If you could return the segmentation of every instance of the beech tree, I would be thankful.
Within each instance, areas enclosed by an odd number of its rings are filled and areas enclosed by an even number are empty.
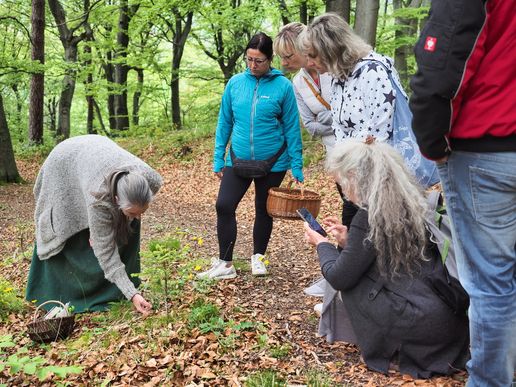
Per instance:
[[[41,144],[43,141],[43,127],[44,105],[44,71],[33,72],[31,78],[29,112],[29,126],[28,137],[30,142],[36,144]],[[32,60],[44,65],[44,59],[45,51],[44,47],[45,9],[45,0],[32,0],[32,12],[31,23],[32,29],[31,33],[32,41]]]
[[[9,129],[5,112],[2,94],[0,92],[0,182],[17,182],[21,180],[16,164]]]
[[[88,32],[83,29],[88,28],[88,18],[90,10],[89,5],[89,0],[84,0],[84,6],[83,13],[69,26],[65,10],[59,0],[48,0],[49,7],[55,20],[60,39],[64,49],[64,59],[67,64],[63,80],[63,84],[59,102],[58,115],[58,123],[56,136],[61,139],[67,139],[70,135],[70,118],[72,102],[75,89],[76,82],[78,51],[78,44],[88,36]],[[77,31],[82,30],[82,32]]]
[[[264,14],[264,10],[257,2],[251,1],[243,1],[237,2],[230,0],[212,0],[205,3],[207,6],[199,11],[197,27],[192,34],[195,38],[198,45],[207,56],[216,61],[222,72],[224,77],[224,83],[228,82],[238,66],[243,60],[244,50],[252,35],[259,31],[264,18],[256,16]]]
[[[373,47],[376,45],[376,35],[378,19],[379,5],[379,0],[357,0],[356,5],[354,31]]]
[[[326,0],[326,12],[332,12],[336,13],[342,17],[349,23],[350,23],[351,4],[351,0]]]

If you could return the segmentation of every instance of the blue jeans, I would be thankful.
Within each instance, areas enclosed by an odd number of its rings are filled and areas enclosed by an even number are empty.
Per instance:
[[[457,151],[452,153],[447,162],[438,166],[449,213],[453,223],[454,242],[460,281],[470,296],[470,307],[469,311],[472,359],[466,364],[469,375],[467,386],[472,387],[510,386],[513,379],[516,360],[516,178],[516,152],[478,153]]]

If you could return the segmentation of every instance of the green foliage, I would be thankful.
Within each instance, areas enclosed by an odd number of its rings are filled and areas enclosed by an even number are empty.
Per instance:
[[[56,379],[64,379],[70,374],[82,373],[82,367],[74,366],[46,366],[47,361],[48,360],[40,356],[31,357],[27,355],[28,349],[24,347],[19,348],[15,354],[8,355],[5,350],[8,348],[16,346],[16,344],[13,340],[12,336],[8,335],[9,336],[0,336],[0,372],[9,369],[9,374],[13,376],[23,374],[31,376],[34,375],[41,381],[45,380],[50,374],[54,374]]]
[[[169,312],[168,305],[171,297],[180,295],[188,278],[189,269],[184,266],[180,266],[188,259],[190,249],[188,245],[183,245],[179,239],[171,238],[159,241],[155,240],[149,242],[147,250],[141,252],[142,256],[145,260],[145,265],[142,271],[141,276],[145,278],[150,286],[150,291],[159,298],[153,300],[153,304],[156,306],[163,302],[168,316]]]
[[[198,299],[194,304],[187,318],[189,329],[198,328],[204,333],[212,331],[222,331],[224,328],[224,320],[222,319],[220,309],[215,305],[211,303],[207,303],[202,299]]]
[[[0,278],[0,321],[4,319],[11,313],[17,313],[22,311],[26,308],[22,297],[20,293],[14,286],[4,279]]]
[[[286,387],[287,385],[286,381],[280,376],[279,376],[277,372],[270,370],[266,370],[255,373],[248,377],[247,381],[245,383],[245,387]]]
[[[323,371],[313,369],[308,372],[306,377],[306,381],[307,387],[331,387],[335,386],[330,375]]]
[[[292,348],[290,344],[281,344],[283,345],[278,345],[271,348],[270,349],[271,356],[275,358],[281,359],[287,357],[290,352]]]

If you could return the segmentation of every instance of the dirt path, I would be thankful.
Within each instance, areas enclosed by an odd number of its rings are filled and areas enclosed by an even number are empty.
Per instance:
[[[238,209],[238,238],[235,248],[236,259],[242,261],[237,279],[219,283],[215,289],[218,302],[241,306],[254,311],[253,315],[257,320],[268,321],[283,343],[288,343],[291,349],[288,358],[283,359],[283,367],[295,374],[309,367],[322,367],[342,383],[355,386],[421,385],[428,386],[461,386],[465,374],[460,374],[455,378],[435,378],[429,381],[414,381],[397,373],[386,376],[368,370],[361,361],[356,347],[343,343],[330,344],[316,335],[318,321],[313,311],[313,305],[321,300],[303,295],[303,288],[320,275],[313,250],[303,242],[301,222],[281,220],[275,221],[273,235],[269,245],[270,275],[264,278],[255,278],[250,275],[249,262],[252,251],[252,223],[254,215],[253,195],[251,190],[245,197]],[[201,148],[194,156],[195,162],[175,162],[165,158],[153,163],[164,177],[164,187],[144,217],[142,234],[145,242],[172,233],[178,229],[188,229],[190,233],[203,239],[202,253],[208,262],[209,258],[217,255],[214,205],[218,188],[218,181],[211,172],[210,151]],[[19,163],[20,172],[29,183],[21,185],[0,186],[0,257],[14,257],[12,265],[7,264],[2,267],[2,276],[23,288],[29,263],[27,259],[18,259],[23,251],[30,250],[33,232],[32,215],[33,211],[32,186],[38,168],[37,163]],[[319,192],[323,195],[322,215],[340,212],[340,203],[332,181],[324,175],[321,165],[306,169],[306,186]],[[146,158],[151,151],[143,151],[141,157]]]

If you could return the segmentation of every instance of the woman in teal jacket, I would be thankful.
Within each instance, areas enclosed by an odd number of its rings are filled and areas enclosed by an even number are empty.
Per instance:
[[[216,204],[217,216],[217,228],[219,247],[219,259],[213,259],[211,269],[199,274],[200,277],[223,279],[236,277],[236,272],[232,264],[233,250],[237,235],[236,208],[253,181],[255,185],[255,219],[253,231],[253,252],[251,263],[253,275],[266,275],[267,271],[264,262],[264,255],[271,235],[273,222],[266,209],[266,202],[269,188],[280,185],[288,169],[291,169],[294,179],[299,182],[303,181],[302,143],[297,106],[294,93],[290,82],[281,72],[271,67],[273,52],[271,38],[263,33],[258,33],[250,40],[245,52],[245,58],[248,67],[245,72],[233,76],[228,83],[223,94],[216,134],[213,172],[222,180]],[[270,171],[263,177],[242,177],[233,167],[228,144],[229,142],[236,158],[246,160],[267,160],[275,155],[280,154]]]

